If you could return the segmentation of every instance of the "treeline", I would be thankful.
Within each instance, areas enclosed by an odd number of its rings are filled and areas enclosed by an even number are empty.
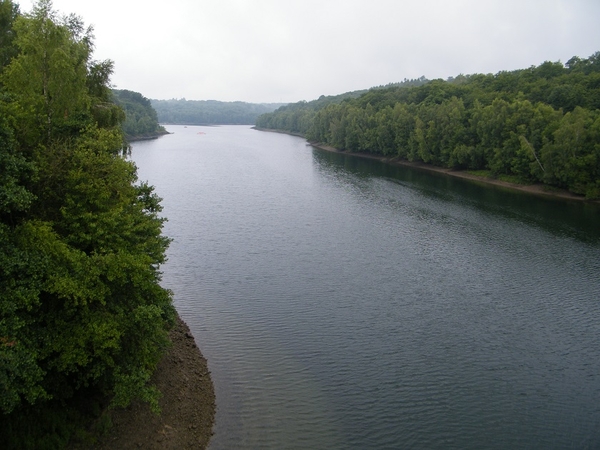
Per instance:
[[[200,125],[232,124],[239,125],[250,125],[255,123],[258,117],[262,114],[272,112],[282,104],[258,104],[242,102],[224,102],[212,100],[201,101],[181,99],[172,99],[170,100],[151,100],[152,105],[156,111],[159,122],[165,124]]]
[[[257,119],[255,124],[260,128],[274,129],[302,135],[306,135],[312,126],[316,113],[328,106],[356,99],[370,92],[366,89],[329,96],[321,95],[318,99],[310,101],[302,101],[281,106],[277,110],[272,113],[267,113],[262,115]],[[371,88],[371,91],[378,90],[392,89],[396,88],[421,86],[429,82],[424,76],[417,79],[405,79],[401,82]]]
[[[21,14],[17,5],[8,0],[0,0],[0,449],[52,449],[64,447],[74,435],[86,442],[86,421],[96,417],[107,405],[126,406],[136,397],[157,406],[158,393],[148,382],[168,342],[168,330],[175,317],[170,292],[160,287],[159,265],[164,262],[168,239],[163,236],[160,200],[149,185],[138,182],[135,165],[124,155],[126,145],[121,127],[126,114],[115,102],[108,83],[112,72],[112,61],[93,61],[93,33],[78,17],[57,15],[50,0],[38,0],[30,14]]]
[[[115,90],[112,91],[114,97],[113,101],[123,109],[125,113],[125,120],[122,126],[127,140],[134,140],[155,137],[168,133],[158,122],[157,114],[150,101],[140,93],[128,90]]]
[[[495,177],[530,183],[544,183],[595,199],[600,198],[600,51],[586,59],[573,57],[564,65],[559,62],[545,62],[537,67],[495,74],[462,75],[446,80],[432,80],[420,86],[394,86],[370,90],[359,97],[332,103],[320,108],[310,103],[290,105],[259,117],[256,126],[302,134],[310,140],[348,151],[378,154],[410,161],[418,161],[448,168],[481,171]]]

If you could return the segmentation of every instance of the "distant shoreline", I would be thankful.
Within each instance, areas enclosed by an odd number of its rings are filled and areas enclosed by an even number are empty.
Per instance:
[[[440,173],[450,176],[465,179],[472,181],[519,191],[537,195],[581,202],[600,204],[599,200],[588,200],[583,196],[577,195],[565,190],[558,189],[541,184],[523,185],[476,175],[460,170],[451,169],[434,166],[423,162],[413,162],[402,160],[397,157],[390,157],[357,152],[348,152],[317,142],[306,141],[315,148],[331,152],[363,158],[377,160],[389,164],[399,166],[409,167],[421,170]],[[273,132],[292,135],[304,138],[301,134],[257,127],[252,127],[258,131]]]
[[[163,131],[165,132],[159,132],[146,135],[142,135],[127,137],[127,142],[132,143],[130,142],[135,142],[151,140],[157,139],[162,136],[166,135],[171,134],[173,134],[167,131]]]

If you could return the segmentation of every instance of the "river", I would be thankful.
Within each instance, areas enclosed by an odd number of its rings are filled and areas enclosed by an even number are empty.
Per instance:
[[[411,448],[444,449],[503,449],[600,448],[600,209],[597,205],[540,197],[451,177],[315,149],[298,137],[254,130],[244,126],[198,127],[166,126],[172,133],[157,140],[135,143],[131,152],[141,179],[150,182],[163,200],[166,234],[172,238],[162,284],[173,291],[175,304],[208,360],[217,396],[217,415],[211,449],[388,449]]]

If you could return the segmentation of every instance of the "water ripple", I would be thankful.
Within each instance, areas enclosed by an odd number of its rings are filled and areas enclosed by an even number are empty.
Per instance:
[[[437,177],[311,150],[301,139],[235,127],[210,128],[199,146],[195,128],[171,127],[177,134],[134,146],[133,154],[142,178],[150,180],[164,200],[167,234],[174,239],[164,271],[164,285],[174,291],[176,307],[190,326],[209,361],[217,393],[217,423],[211,449],[406,448],[455,449],[554,448],[594,448],[600,446],[600,244],[598,218],[586,209],[493,191]]]

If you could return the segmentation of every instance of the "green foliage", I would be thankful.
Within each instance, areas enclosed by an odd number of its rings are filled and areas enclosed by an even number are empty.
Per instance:
[[[14,43],[14,34],[13,25],[15,20],[19,14],[19,10],[18,5],[13,4],[11,0],[0,0],[0,74],[3,69],[17,53],[17,49]]]
[[[34,198],[33,194],[27,190],[24,184],[32,176],[34,169],[33,165],[23,157],[23,155],[17,152],[15,148],[15,144],[12,138],[12,131],[6,123],[5,117],[0,108],[0,144],[0,220],[4,223],[15,223],[18,219],[19,213],[26,210],[30,205]]]
[[[280,130],[303,135],[308,139],[344,150],[392,156],[411,161],[418,161],[449,168],[488,172],[498,178],[528,183],[544,183],[595,199],[600,198],[600,110],[600,51],[586,59],[574,57],[564,66],[558,62],[545,62],[537,67],[491,75],[476,74],[443,80],[428,81],[424,79],[376,88],[356,95],[348,95],[328,100],[324,96],[313,102],[302,102],[282,107],[272,113],[260,116],[256,123],[259,127]]]
[[[147,137],[152,137],[167,133],[165,130],[158,122],[157,114],[150,101],[139,93],[127,90],[113,90],[114,101],[125,111],[125,120],[123,124],[123,130],[127,138],[131,140]]]
[[[15,42],[19,51],[5,68],[1,77],[0,118],[0,301],[0,448],[62,448],[87,418],[98,413],[100,408],[88,409],[87,404],[100,405],[108,398],[117,406],[125,406],[134,398],[141,398],[157,408],[158,391],[147,383],[168,341],[168,330],[175,317],[170,292],[160,287],[159,265],[164,262],[169,240],[163,236],[160,200],[149,185],[137,181],[135,165],[123,156],[122,109],[113,103],[108,85],[113,63],[91,61],[91,34],[77,17],[59,17],[52,9],[50,1],[41,0],[30,15],[15,18]]]
[[[257,104],[242,102],[222,102],[213,100],[197,101],[182,99],[173,99],[169,100],[152,100],[152,105],[155,109],[157,113],[158,119],[161,123],[174,124],[198,125],[235,124],[237,125],[254,124],[259,115],[270,112],[277,108],[281,104]]]
[[[284,130],[303,135],[306,135],[311,132],[311,128],[314,121],[316,112],[331,105],[336,105],[346,100],[355,99],[367,91],[355,91],[333,96],[322,96],[317,99],[310,102],[302,101],[293,104],[289,104],[281,106],[275,111],[262,114],[256,120],[256,126],[263,128]]]
[[[4,85],[13,97],[13,113],[19,122],[22,141],[26,138],[28,146],[38,142],[47,143],[51,140],[60,136],[65,128],[70,132],[70,128],[76,125],[80,116],[89,110],[90,104],[86,83],[87,65],[91,52],[91,28],[84,31],[81,21],[75,17],[59,18],[51,8],[51,1],[45,0],[38,3],[30,15],[17,17],[13,26],[16,33],[15,42],[19,53],[5,69],[3,76]]]

